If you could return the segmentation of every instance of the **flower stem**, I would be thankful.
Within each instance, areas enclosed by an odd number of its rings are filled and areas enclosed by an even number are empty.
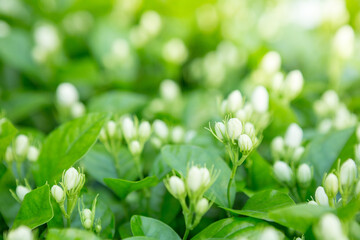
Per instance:
[[[237,165],[235,164],[232,169],[231,175],[228,183],[227,190],[227,195],[229,207],[229,208],[233,207],[231,205],[231,200],[230,193],[231,185],[236,173],[237,167]]]
[[[186,240],[189,234],[190,230],[190,229],[186,227],[186,229],[185,233],[183,237],[183,240]]]

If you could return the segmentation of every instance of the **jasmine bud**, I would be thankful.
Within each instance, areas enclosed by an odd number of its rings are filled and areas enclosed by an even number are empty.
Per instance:
[[[32,162],[36,162],[38,158],[39,154],[39,150],[34,146],[30,146],[28,150],[27,156],[28,160]]]
[[[277,161],[274,165],[273,169],[275,177],[281,182],[288,184],[292,183],[293,173],[291,169],[288,164],[282,161]]]
[[[332,173],[330,173],[326,178],[324,184],[325,191],[327,195],[331,198],[335,197],[337,195],[339,186],[338,179],[336,175]]]
[[[11,240],[32,240],[34,239],[33,236],[31,229],[29,227],[22,225],[17,228],[9,231],[9,232],[6,238],[4,239]]]
[[[227,124],[227,130],[228,134],[231,139],[236,139],[240,137],[242,130],[242,124],[239,119],[235,118],[230,118]]]
[[[6,149],[5,155],[5,159],[7,163],[11,163],[14,159],[13,152],[13,150],[11,146],[8,146]]]
[[[173,128],[171,132],[171,140],[175,143],[180,143],[184,140],[184,136],[185,134],[184,130],[181,126],[177,126]]]
[[[165,140],[167,139],[169,135],[169,131],[167,126],[164,121],[159,120],[155,120],[153,124],[153,128],[156,135],[163,140]]]
[[[195,210],[196,214],[197,214],[201,216],[205,214],[209,207],[209,204],[207,199],[203,198],[199,200],[196,205]]]
[[[53,196],[57,203],[60,203],[64,201],[64,197],[65,198],[63,189],[59,186],[58,185],[54,185],[53,187],[52,185],[51,192],[52,196]]]
[[[64,184],[67,190],[72,190],[70,189],[76,188],[80,180],[80,177],[78,172],[75,168],[71,167],[65,172],[64,179]]]
[[[111,138],[114,137],[114,136],[116,132],[116,123],[113,121],[111,120],[107,122],[106,127],[106,132],[107,132],[109,137]]]
[[[127,140],[131,140],[132,139],[136,136],[136,131],[133,120],[129,117],[124,117],[122,120],[122,128],[124,136]]]
[[[256,112],[260,113],[264,113],[268,110],[269,104],[269,96],[268,92],[265,87],[261,86],[257,86],[259,87],[256,87],[252,94],[251,98],[251,102],[253,107]]]
[[[285,145],[289,146],[294,148],[300,146],[303,136],[303,131],[296,123],[292,123],[288,128],[285,135]]]
[[[357,174],[357,168],[355,163],[354,160],[350,159],[349,159],[341,165],[340,172],[340,182],[344,189],[345,188],[350,188],[354,181],[355,181]]]
[[[174,197],[178,198],[183,195],[184,195],[185,191],[185,186],[183,180],[176,176],[173,176],[169,178],[169,184],[171,192],[174,196]]]
[[[306,188],[310,185],[312,177],[311,171],[310,167],[306,164],[304,163],[299,166],[297,170],[297,180],[301,187]]]
[[[129,149],[132,155],[139,155],[141,152],[142,151],[141,146],[139,142],[140,141],[134,140],[136,141],[132,141],[129,146]]]
[[[316,189],[315,194],[315,198],[316,202],[320,205],[327,206],[329,206],[329,202],[327,194],[325,192],[324,188],[320,186]]]
[[[31,190],[28,188],[24,186],[20,185],[19,184],[16,188],[16,194],[20,201],[22,202],[26,194],[28,194]]]
[[[84,219],[91,219],[92,213],[92,211],[91,210],[86,208],[87,209],[83,209],[82,212],[82,214]]]
[[[215,125],[215,132],[217,137],[221,140],[223,140],[224,137],[226,132],[226,128],[224,124],[221,122],[217,122]]]
[[[138,134],[140,139],[143,141],[145,141],[150,137],[151,133],[151,126],[149,122],[147,121],[143,121],[139,126]]]
[[[285,147],[284,139],[282,137],[278,136],[274,138],[271,143],[271,150],[273,154],[274,155],[278,155],[278,156],[283,154],[284,152],[284,145]]]
[[[26,156],[29,146],[29,141],[28,137],[22,134],[21,134],[17,136],[15,142],[15,151],[18,156]]]
[[[322,238],[325,239],[329,239],[346,240],[347,238],[344,234],[342,228],[341,223],[337,216],[331,213],[326,213],[321,219],[319,225],[319,234],[320,232]]]
[[[238,144],[241,152],[247,153],[251,151],[253,147],[253,144],[251,138],[246,134],[241,134],[238,140]]]
[[[242,107],[243,101],[241,93],[239,90],[234,90],[234,91],[230,93],[227,99],[227,108],[228,112],[233,113],[234,113]]]
[[[79,100],[79,97],[77,89],[70,83],[61,83],[57,88],[56,92],[57,102],[60,105],[65,107],[69,107],[75,103]]]

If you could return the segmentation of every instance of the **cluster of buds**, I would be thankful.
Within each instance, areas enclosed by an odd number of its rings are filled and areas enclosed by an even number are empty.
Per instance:
[[[33,234],[30,228],[24,225],[22,225],[16,228],[17,229],[10,230],[7,234],[5,238],[7,240],[33,240],[34,238]]]
[[[287,129],[284,137],[278,136],[273,139],[271,143],[271,151],[273,159],[281,160],[292,163],[297,163],[301,157],[304,151],[304,147],[301,145],[303,137],[303,130],[296,123],[292,123]]]
[[[319,119],[318,130],[323,133],[329,132],[330,130],[334,129],[338,130],[353,126],[357,123],[357,119],[356,115],[350,112],[344,103],[341,102],[337,93],[333,90],[329,90],[324,92],[321,98],[315,102],[313,107],[316,114]]]
[[[91,211],[89,208],[85,208],[83,201],[81,201],[82,203],[82,209],[80,209],[80,204],[78,204],[78,209],[81,222],[84,229],[91,231],[95,230],[96,233],[100,233],[102,229],[101,225],[101,221],[100,218],[95,221],[96,206],[98,194],[95,198],[93,201]]]
[[[31,187],[26,179],[24,180],[25,184],[26,185],[21,185],[17,180],[16,182],[17,186],[15,190],[15,193],[14,191],[10,189],[10,192],[14,199],[18,201],[20,203],[24,200],[25,196],[32,190]]]
[[[181,89],[177,82],[169,79],[164,79],[161,83],[159,87],[159,97],[153,99],[144,111],[144,115],[148,118],[153,118],[157,115],[165,114],[173,116],[176,118],[180,116],[182,112],[183,106],[183,102],[181,93]],[[175,104],[178,107],[174,107]]]
[[[146,121],[139,122],[137,118],[132,119],[131,117],[127,116],[126,116],[121,119],[121,126],[122,132],[130,152],[134,157],[134,158],[138,158],[141,154],[142,153],[145,142],[150,138],[151,132],[152,131],[150,123]]]
[[[291,101],[297,97],[301,92],[303,88],[304,82],[303,75],[299,70],[295,70],[291,71],[285,75],[281,70],[281,56],[276,51],[272,51],[265,54],[259,65],[258,69],[253,72],[251,76],[251,80],[257,84],[263,85],[270,90],[270,94],[275,98],[287,102]]]
[[[337,170],[329,174],[325,174],[323,181],[323,186],[318,187],[315,192],[315,201],[311,201],[308,203],[314,204],[321,205],[325,206],[338,207],[342,205],[346,205],[352,198],[358,198],[360,195],[360,182],[357,178],[357,167],[355,161],[352,159],[347,159],[340,167],[340,160],[339,162]],[[342,198],[337,198],[339,192]]]
[[[61,120],[66,120],[80,117],[84,115],[86,111],[85,105],[81,102],[79,100],[79,94],[77,90],[73,84],[69,83],[62,83],[57,87],[56,92],[56,102],[59,113]]]
[[[274,176],[280,183],[290,188],[294,196],[294,197],[301,198],[305,197],[306,192],[305,190],[310,186],[312,179],[312,170],[308,164],[304,163],[299,165],[299,161],[301,157],[304,152],[304,148],[305,147],[301,146],[303,135],[303,131],[296,123],[292,123],[288,128],[286,132],[284,137],[278,136],[273,139],[271,143],[271,150],[272,156],[276,161],[273,167]],[[298,189],[299,189],[301,194],[299,196]]]
[[[186,142],[191,141],[194,136],[197,134],[193,131],[185,131],[185,130],[182,126],[178,125],[174,126],[168,126],[164,121],[160,120],[155,120],[152,125],[153,129],[153,134],[150,141],[155,148],[159,149],[163,146],[167,144],[180,144]]]
[[[80,192],[82,188],[85,183],[85,175],[80,169],[76,170],[76,169],[72,167],[67,170],[63,172],[62,180],[59,184],[61,185],[53,185],[51,189],[51,193],[56,202],[58,203],[65,218],[70,219],[72,213],[79,197]],[[65,211],[65,201],[67,202]]]
[[[213,169],[210,171],[205,167],[192,166],[189,170],[188,168],[186,179],[182,176],[179,177],[174,174],[173,176],[168,176],[164,181],[164,183],[169,192],[177,199],[178,199],[182,207],[186,226],[187,229],[190,230],[194,229],[198,224],[204,214],[208,211],[211,206],[213,202],[209,202],[205,197],[204,199],[204,194],[210,187],[213,184],[217,177],[217,173]],[[188,197],[189,201],[186,201],[186,197]]]
[[[237,166],[241,164],[243,160],[259,145],[260,141],[257,136],[257,132],[254,125],[250,122],[242,122],[237,118],[231,118],[222,122],[216,122],[213,130],[210,125],[208,129],[212,134],[216,138],[221,142],[227,147],[228,153],[233,164]],[[239,151],[241,153],[241,157],[239,160]]]
[[[17,167],[17,177],[21,179],[22,173],[22,163],[27,160],[30,162],[35,162],[38,160],[39,154],[39,148],[35,146],[37,144],[32,143],[28,136],[24,135],[25,134],[21,134],[17,136],[12,144],[6,148],[5,155],[5,159],[6,163],[10,166],[15,162]],[[9,168],[12,169],[12,167]]]
[[[265,129],[269,122],[269,115],[268,111],[269,107],[269,96],[268,92],[265,87],[261,86],[257,86],[252,93],[250,102],[245,102],[241,93],[239,90],[235,90],[229,94],[228,98],[222,101],[221,106],[221,113],[224,115],[230,115],[237,118],[243,123],[250,122],[254,124],[259,131]]]

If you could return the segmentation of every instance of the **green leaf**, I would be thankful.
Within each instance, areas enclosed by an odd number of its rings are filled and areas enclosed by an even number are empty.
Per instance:
[[[178,239],[180,240],[180,238],[174,230],[170,227],[164,223],[156,219],[151,218],[137,215],[134,215],[131,219],[131,226],[132,232],[134,236],[144,236],[151,237],[155,238],[159,240],[170,240],[168,239],[174,240]]]
[[[151,176],[143,179],[139,181],[132,181],[120,179],[106,178],[104,180],[105,184],[111,189],[113,190],[116,195],[123,199],[131,192],[145,188],[151,187],[157,185],[158,181],[157,177],[153,176]]]
[[[356,198],[354,198],[344,206],[337,208],[337,215],[340,219],[348,221],[352,220],[354,217],[358,212],[360,208],[360,203],[359,199],[355,197]]]
[[[52,219],[54,214],[53,211],[50,199],[50,189],[48,183],[43,186],[33,190],[27,194],[26,194],[19,211],[16,217],[12,228],[16,228],[21,225],[25,225],[33,229],[43,224],[48,222]]]
[[[0,159],[2,159],[3,158],[7,147],[9,146],[17,132],[17,130],[9,120],[5,118],[1,118],[3,119],[0,119]]]
[[[121,114],[129,113],[130,112],[134,112],[146,104],[147,98],[143,95],[135,93],[127,92],[115,91],[111,91],[113,92],[108,92],[96,97],[92,98],[89,103],[89,110],[93,112],[111,112]]]
[[[318,136],[314,140],[310,142],[305,151],[300,161],[310,164],[314,169],[314,178],[316,181],[316,186],[321,185],[323,174],[330,171],[333,165],[341,155],[343,148],[347,145],[350,138],[354,133],[355,127],[350,128],[346,129],[328,133],[328,134]],[[354,144],[349,144],[352,146]]]
[[[157,240],[157,238],[148,237],[144,236],[137,236],[133,237],[126,238],[123,240]]]
[[[322,206],[312,205],[305,203],[304,204],[300,204],[274,210],[269,213],[269,217],[275,222],[287,227],[292,228],[303,233],[305,233],[308,228],[314,223],[317,222],[322,215],[328,212],[334,212],[333,208]]]
[[[48,93],[44,92],[16,92],[7,100],[0,104],[4,109],[7,115],[12,121],[17,122],[25,119],[30,117],[39,110],[47,106],[51,105],[52,101],[52,95]]]
[[[249,176],[248,181],[249,188],[253,190],[260,190],[272,188],[273,188],[279,185],[273,176],[272,173],[273,170],[271,164],[264,159],[258,152],[253,152],[246,161],[246,164],[248,171]]]
[[[282,192],[275,190],[265,190],[254,195],[248,200],[242,210],[225,209],[237,214],[243,215],[256,218],[267,220],[271,220],[268,215],[270,211],[281,208],[287,206],[295,205],[294,201],[286,194]]]
[[[85,155],[97,140],[98,135],[105,121],[106,116],[102,114],[89,114],[85,116],[71,121],[64,124],[50,134],[46,139],[43,145],[38,161],[39,169],[35,175],[36,176],[37,184],[39,185],[47,181],[51,183],[58,180],[64,170],[69,168],[77,161]]]
[[[98,237],[93,233],[89,231],[77,229],[68,228],[66,229],[62,229],[50,228],[48,234],[46,238],[48,240],[96,240],[100,240],[100,238]]]
[[[122,179],[133,180],[137,178],[137,173],[133,159],[127,148],[121,146],[118,156],[121,168],[120,169],[120,175],[118,176],[116,170],[113,157],[111,155],[105,148],[103,144],[95,144],[93,147],[80,163],[85,167],[86,172],[99,182],[105,184],[103,180],[105,178],[115,178],[119,177]]]
[[[192,238],[192,240],[198,240],[219,239],[258,239],[264,227],[269,226],[266,222],[251,218],[226,218],[213,223]],[[283,235],[280,231],[279,234]]]
[[[208,197],[215,196],[215,203],[221,206],[228,207],[227,192],[227,187],[231,172],[230,168],[227,165],[219,156],[200,147],[188,145],[178,145],[174,146],[167,146],[163,147],[161,152],[162,156],[162,160],[168,165],[186,177],[187,169],[192,164],[204,166],[210,168],[214,167],[214,170],[221,172],[215,182],[205,194]],[[231,200],[233,203],[235,196],[235,184],[233,183],[231,187]]]

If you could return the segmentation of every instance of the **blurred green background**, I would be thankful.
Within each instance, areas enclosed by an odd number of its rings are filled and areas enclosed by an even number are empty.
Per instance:
[[[38,1],[20,0],[0,0],[0,107],[9,119],[22,128],[33,127],[47,133],[59,124],[55,102],[56,87],[62,82],[69,82],[75,85],[88,111],[110,110],[120,113],[134,112],[150,120],[160,116],[185,125],[188,129],[206,125],[207,121],[217,117],[215,96],[221,96],[238,87],[246,97],[248,88],[262,83],[254,73],[264,55],[270,51],[277,51],[281,57],[281,71],[285,73],[298,68],[305,78],[305,86],[300,96],[291,104],[302,126],[312,128],[316,125],[316,118],[312,112],[312,104],[326,89],[335,89],[351,112],[359,113],[360,103],[360,50],[358,33],[360,29],[360,2],[356,0],[303,0],[299,1],[281,0],[262,1],[258,0],[179,1],[159,0],[154,1],[136,0],[101,1],[97,0],[42,0]],[[159,96],[159,85],[165,79],[172,79],[180,85],[184,96],[182,105],[176,105],[174,111],[151,111],[152,101]],[[339,29],[346,25],[351,26],[355,35],[351,56],[339,57],[334,38]],[[339,45],[348,45],[344,36]]]

